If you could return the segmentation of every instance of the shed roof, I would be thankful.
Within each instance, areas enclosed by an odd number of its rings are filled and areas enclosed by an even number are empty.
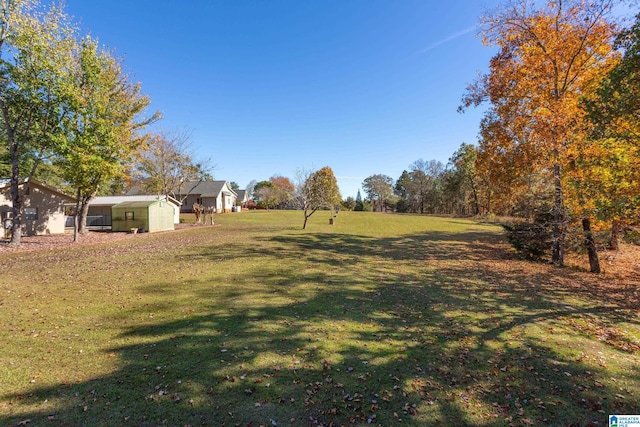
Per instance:
[[[153,195],[130,195],[128,196],[98,196],[92,199],[89,203],[90,206],[113,206],[121,203],[138,201],[141,202],[146,202],[162,200],[166,200],[171,203],[178,206],[182,203],[170,197]]]
[[[160,200],[155,199],[157,200],[143,201],[128,201],[122,202],[113,206],[115,208],[145,208],[150,206],[160,201]]]

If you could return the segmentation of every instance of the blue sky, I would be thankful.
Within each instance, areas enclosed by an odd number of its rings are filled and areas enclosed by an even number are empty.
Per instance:
[[[66,0],[66,10],[84,31],[90,33],[124,59],[126,69],[152,99],[152,109],[161,111],[165,118],[156,126],[166,130],[191,130],[193,151],[201,159],[211,158],[214,178],[237,182],[243,189],[252,179],[265,180],[276,174],[294,179],[297,169],[317,169],[327,165],[333,169],[344,197],[354,196],[366,177],[380,172],[395,179],[417,159],[446,161],[462,142],[475,143],[481,111],[455,112],[467,85],[475,79],[478,71],[486,70],[493,50],[483,46],[474,29],[483,10],[497,5],[497,0],[480,1],[460,0],[439,1],[387,0],[247,1],[163,0]]]

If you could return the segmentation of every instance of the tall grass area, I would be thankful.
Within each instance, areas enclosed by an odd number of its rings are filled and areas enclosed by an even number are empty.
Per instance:
[[[170,233],[144,234],[123,241],[51,251],[15,253],[1,257],[0,302],[0,425],[139,426],[334,426],[347,425],[412,426],[607,425],[608,415],[640,412],[640,332],[637,284],[619,283],[620,293],[602,290],[611,277],[591,275],[579,268],[558,269],[515,259],[498,226],[451,218],[342,212],[330,226],[328,212],[317,212],[302,231],[302,212],[259,211],[215,216],[216,226],[198,226]]]

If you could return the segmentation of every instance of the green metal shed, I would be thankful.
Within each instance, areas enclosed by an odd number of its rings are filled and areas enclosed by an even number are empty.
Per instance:
[[[174,230],[174,207],[170,204],[163,200],[156,200],[152,201],[134,201],[122,202],[111,207],[112,221],[112,231],[130,231],[133,229],[143,230],[146,232],[152,232],[170,230]]]

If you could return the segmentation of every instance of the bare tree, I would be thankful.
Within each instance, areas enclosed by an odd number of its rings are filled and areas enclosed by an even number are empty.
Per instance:
[[[163,131],[151,137],[149,145],[142,153],[137,169],[143,189],[147,192],[171,196],[175,198],[182,194],[182,202],[198,183],[210,179],[212,170],[209,159],[202,161],[197,161],[191,149],[191,131]]]
[[[257,180],[253,179],[247,185],[245,189],[246,190],[247,198],[251,199],[254,197],[255,187],[257,184]]]
[[[298,168],[295,175],[294,182],[295,190],[292,196],[291,202],[294,208],[299,209],[304,209],[304,198],[303,189],[306,182],[310,176],[313,172],[312,170],[308,170],[304,168]]]

